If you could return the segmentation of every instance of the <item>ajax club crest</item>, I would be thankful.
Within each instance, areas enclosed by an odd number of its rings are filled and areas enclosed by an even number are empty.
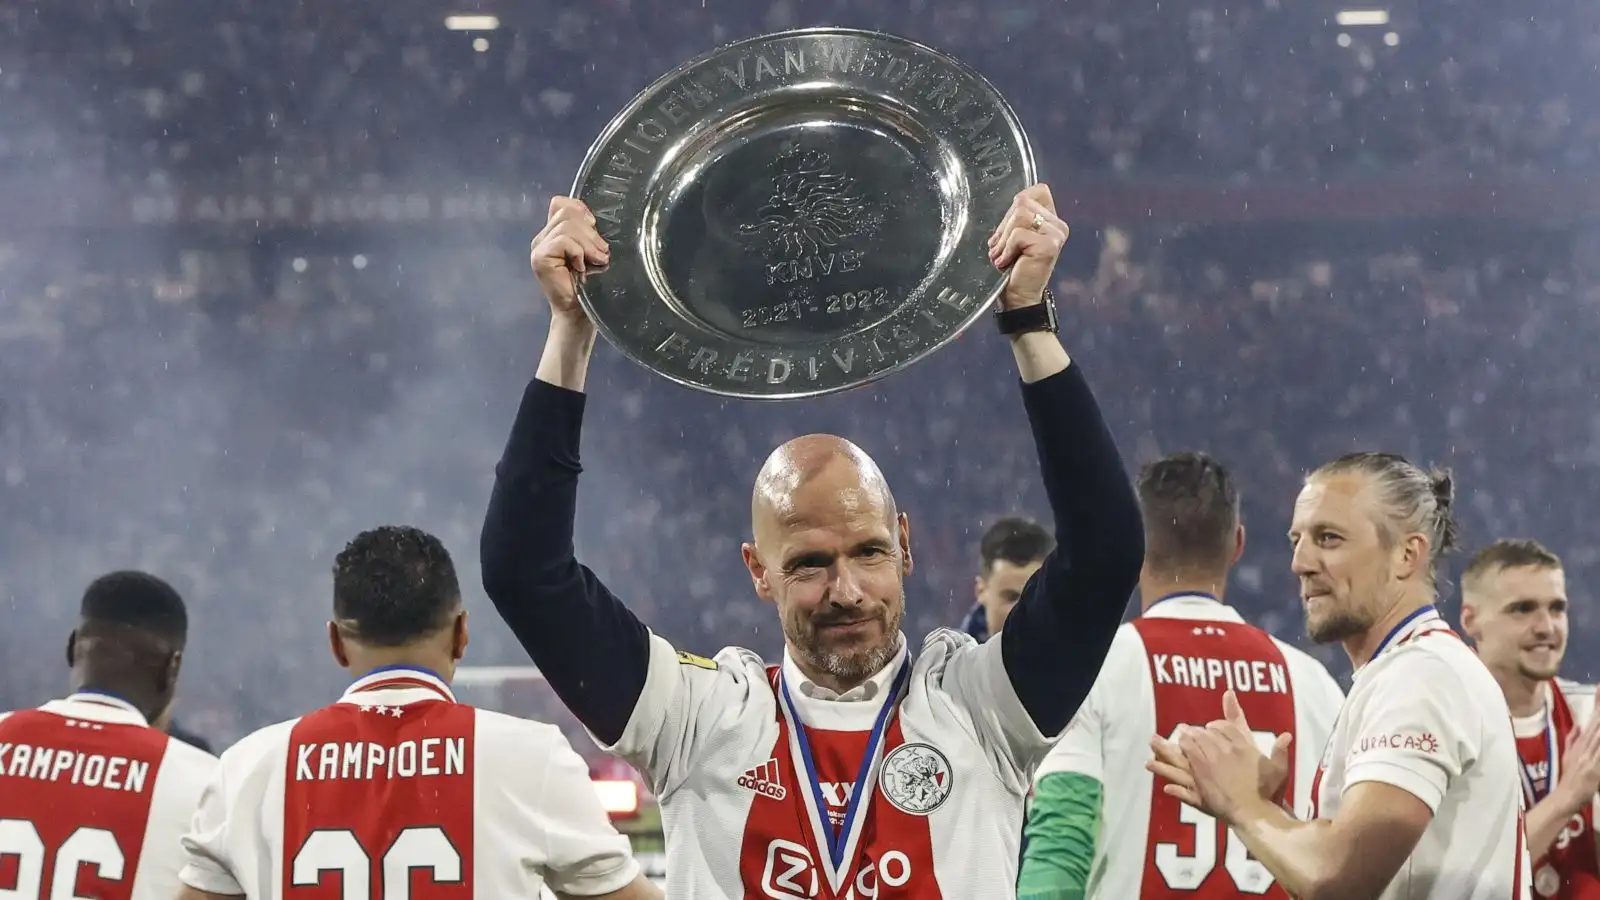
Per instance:
[[[914,815],[927,815],[935,810],[948,798],[953,786],[952,770],[949,761],[938,749],[924,743],[909,743],[896,748],[883,760],[880,778],[880,789],[887,800],[900,811]]]

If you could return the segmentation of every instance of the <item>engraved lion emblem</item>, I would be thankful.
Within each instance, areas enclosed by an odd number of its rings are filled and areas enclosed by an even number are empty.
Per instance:
[[[818,253],[860,230],[865,210],[865,200],[852,177],[831,168],[829,155],[821,151],[790,149],[772,162],[773,190],[767,202],[758,212],[760,222],[740,226],[739,233],[747,237],[764,236],[771,250],[791,258]]]

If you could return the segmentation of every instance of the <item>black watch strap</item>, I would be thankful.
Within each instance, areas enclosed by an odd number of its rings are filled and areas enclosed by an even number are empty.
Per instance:
[[[998,310],[995,315],[996,324],[1001,334],[1006,336],[1039,331],[1055,333],[1059,330],[1054,299],[1048,288],[1044,292],[1041,303],[1007,310]]]

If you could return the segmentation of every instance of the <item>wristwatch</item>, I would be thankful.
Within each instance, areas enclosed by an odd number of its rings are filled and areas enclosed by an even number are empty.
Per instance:
[[[1058,323],[1054,298],[1052,293],[1047,287],[1043,293],[1041,303],[1012,309],[999,309],[994,316],[1000,334],[1008,336],[1037,331],[1057,333]]]

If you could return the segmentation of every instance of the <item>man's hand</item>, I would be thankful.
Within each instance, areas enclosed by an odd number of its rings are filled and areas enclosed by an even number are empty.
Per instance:
[[[595,217],[583,203],[573,198],[559,196],[552,198],[547,223],[531,243],[530,262],[551,308],[550,330],[536,376],[540,381],[578,392],[585,390],[587,368],[597,333],[578,300],[577,279],[604,268],[610,262],[609,247],[597,230]]]
[[[583,277],[590,271],[603,269],[610,261],[610,247],[597,230],[595,217],[581,201],[568,197],[552,197],[546,226],[533,239],[529,255],[532,268],[551,307],[553,319],[585,322],[586,317],[578,300],[576,279]]]
[[[1158,735],[1152,738],[1150,745],[1154,755],[1146,764],[1146,769],[1169,784],[1163,787],[1163,792],[1209,814],[1215,814],[1204,805],[1198,793],[1192,768],[1177,740],[1169,740]],[[1174,737],[1180,737],[1192,726],[1180,725]]]
[[[1019,193],[1005,216],[990,237],[988,244],[991,261],[999,269],[1010,269],[1005,291],[1000,299],[1001,308],[1011,309],[1040,303],[1060,253],[1070,234],[1069,226],[1057,216],[1049,186],[1037,184]]]
[[[1546,856],[1573,817],[1594,801],[1600,782],[1600,718],[1600,707],[1591,712],[1584,726],[1570,735],[1560,758],[1560,776],[1553,788],[1526,813],[1526,834],[1528,851],[1531,859],[1538,860]],[[1600,705],[1600,692],[1596,702]]]
[[[1285,733],[1276,737],[1270,757],[1260,753],[1236,695],[1230,690],[1223,697],[1224,718],[1202,727],[1180,728],[1176,741],[1154,740],[1151,745],[1157,756],[1146,767],[1170,783],[1163,788],[1165,793],[1225,821],[1231,821],[1242,809],[1261,801],[1277,807],[1288,775],[1290,734]]]
[[[1584,726],[1570,735],[1561,758],[1561,773],[1553,793],[1560,793],[1569,814],[1578,812],[1600,792],[1600,691],[1596,692],[1596,704]]]

